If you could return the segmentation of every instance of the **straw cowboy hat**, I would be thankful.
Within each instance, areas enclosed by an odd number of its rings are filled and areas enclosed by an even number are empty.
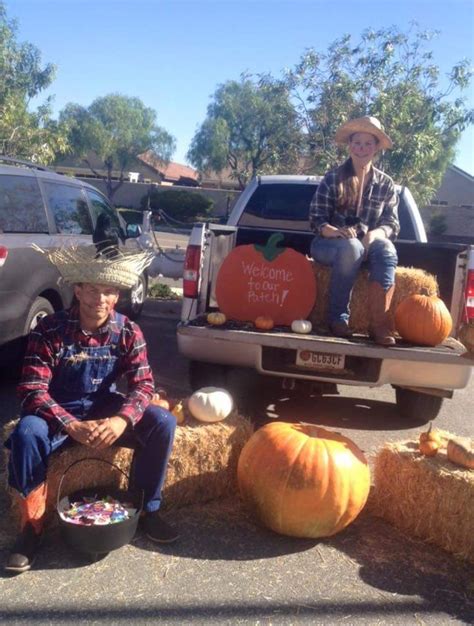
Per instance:
[[[366,116],[350,120],[343,124],[337,131],[335,137],[336,142],[341,145],[346,145],[351,135],[358,132],[363,132],[373,134],[379,141],[379,149],[388,149],[392,148],[392,141],[388,135],[383,130],[381,123],[377,118],[370,116]]]
[[[72,246],[59,249],[45,250],[33,244],[34,248],[39,252],[45,254],[49,261],[56,266],[65,282],[73,284],[78,283],[90,283],[107,285],[121,289],[129,289],[136,284],[141,273],[151,262],[154,256],[154,251],[121,250],[115,247],[105,249],[98,253],[96,246]]]

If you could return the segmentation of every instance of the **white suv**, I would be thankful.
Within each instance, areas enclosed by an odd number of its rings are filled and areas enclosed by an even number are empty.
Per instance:
[[[0,362],[7,355],[9,361],[19,356],[24,344],[24,338],[35,325],[40,317],[69,305],[72,298],[72,290],[61,282],[57,271],[44,257],[33,250],[30,244],[34,243],[43,248],[77,244],[90,244],[103,238],[97,231],[101,224],[108,224],[107,234],[123,243],[128,235],[123,220],[106,198],[93,186],[75,179],[60,175],[44,167],[0,155]],[[121,311],[135,319],[140,314],[147,292],[147,276],[145,272],[136,286],[121,296]]]

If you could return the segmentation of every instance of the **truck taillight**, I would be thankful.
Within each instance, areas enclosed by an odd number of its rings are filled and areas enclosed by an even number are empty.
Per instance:
[[[183,273],[183,297],[196,298],[198,294],[198,290],[199,272],[201,252],[201,246],[195,245],[189,245],[187,248],[184,264]]]
[[[8,249],[4,246],[0,246],[0,266],[1,268],[4,264],[7,258],[8,254]]]
[[[471,321],[474,320],[474,269],[469,269],[468,274],[465,295],[465,306],[467,321]]]

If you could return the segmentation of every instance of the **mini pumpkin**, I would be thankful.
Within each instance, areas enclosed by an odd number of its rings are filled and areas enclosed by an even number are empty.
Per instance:
[[[474,470],[474,450],[471,442],[469,438],[463,438],[459,437],[457,438],[448,440],[447,449],[447,456],[450,461],[464,468]]]
[[[307,320],[303,320],[299,319],[300,320],[293,320],[291,324],[291,330],[296,333],[302,334],[306,334],[310,333],[312,329],[312,325],[311,321]]]
[[[419,451],[425,456],[431,457],[436,455],[438,451],[442,444],[442,440],[438,432],[432,429],[432,424],[430,423],[428,431],[421,433],[419,437]]]
[[[170,405],[167,399],[161,397],[159,393],[154,393],[152,398],[150,402],[154,405],[159,406],[169,411],[170,409]]]
[[[210,312],[207,316],[207,322],[211,325],[219,326],[224,324],[227,320],[226,315],[220,312]]]
[[[193,417],[204,422],[215,422],[223,420],[229,416],[233,409],[233,401],[232,397],[227,390],[216,387],[205,387],[198,390],[191,395],[188,401],[188,408]]]
[[[314,538],[331,536],[344,528],[354,520],[365,505],[370,489],[370,470],[364,455],[354,442],[338,433],[329,431],[312,424],[283,422],[272,422],[258,429],[245,444],[238,461],[238,481],[240,492],[246,504],[266,526],[278,533],[297,537]]]
[[[402,338],[412,343],[419,345],[435,346],[441,343],[447,338],[451,331],[452,327],[452,319],[449,311],[443,301],[438,296],[420,294],[417,294],[406,297],[397,307],[395,313],[395,323],[396,329]]]
[[[255,319],[254,323],[255,327],[260,330],[271,330],[274,326],[274,322],[272,318],[268,316],[259,316]]]

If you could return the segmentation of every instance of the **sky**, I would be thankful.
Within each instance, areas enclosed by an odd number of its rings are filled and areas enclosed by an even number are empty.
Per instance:
[[[458,61],[464,58],[474,59],[474,0],[258,0],[87,0],[4,0],[8,16],[18,20],[18,40],[33,43],[41,51],[42,61],[57,64],[57,75],[50,87],[41,94],[39,101],[53,94],[55,116],[69,101],[88,106],[95,98],[115,92],[137,97],[157,112],[157,122],[176,138],[177,148],[171,160],[183,163],[193,135],[205,118],[207,107],[218,85],[238,77],[243,73],[269,73],[279,77],[284,69],[294,67],[306,49],[312,47],[323,53],[336,38],[348,33],[353,35],[355,43],[366,27],[375,29],[395,25],[405,31],[413,20],[423,29],[442,31],[430,45],[436,62],[444,75]],[[471,127],[461,138],[454,163],[474,176],[474,131]],[[470,106],[474,108],[474,86],[469,91]]]

